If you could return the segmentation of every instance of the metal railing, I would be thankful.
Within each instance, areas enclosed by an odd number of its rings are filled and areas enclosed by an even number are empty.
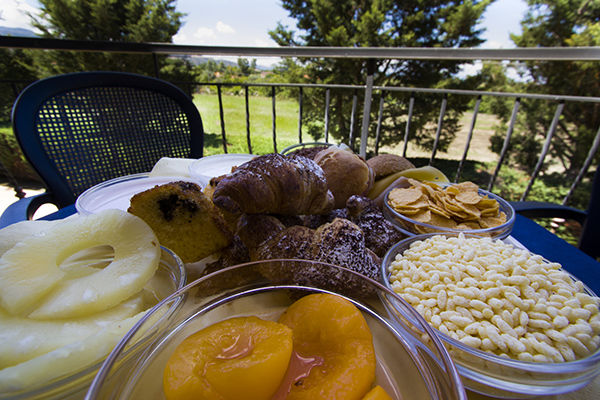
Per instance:
[[[244,88],[245,98],[246,126],[246,138],[249,152],[252,153],[248,91],[252,87],[267,87],[271,89],[272,107],[272,130],[274,151],[278,151],[276,137],[276,88],[289,87],[299,88],[298,139],[302,143],[303,105],[303,89],[320,89],[325,91],[324,124],[325,141],[329,141],[329,128],[330,96],[331,90],[350,90],[354,92],[350,119],[354,122],[358,116],[357,91],[364,91],[364,98],[360,134],[359,155],[366,156],[372,100],[375,92],[380,94],[376,127],[374,153],[378,152],[386,93],[405,92],[410,94],[403,141],[403,155],[406,157],[416,96],[426,94],[441,95],[442,99],[433,146],[429,162],[431,165],[436,157],[449,95],[471,96],[476,99],[463,154],[454,178],[457,182],[461,176],[473,135],[482,98],[486,96],[510,98],[514,100],[512,112],[498,161],[488,184],[488,190],[492,189],[505,160],[520,106],[523,99],[543,100],[557,103],[553,119],[548,128],[542,150],[521,200],[526,199],[539,173],[546,158],[561,115],[567,102],[583,102],[600,103],[600,97],[590,97],[443,89],[405,87],[373,86],[373,73],[366,75],[364,85],[279,83],[233,83],[191,82],[184,83],[196,86],[213,86],[217,89],[223,150],[227,153],[227,138],[223,107],[222,87],[231,86]],[[495,49],[397,48],[341,48],[319,47],[251,47],[195,46],[158,43],[124,43],[12,37],[0,36],[0,47],[6,48],[98,52],[108,52],[151,55],[154,61],[155,76],[159,76],[157,55],[183,55],[258,57],[287,57],[425,60],[459,60],[470,61],[477,60],[600,61],[600,47],[544,48]],[[579,173],[562,201],[565,205],[587,172],[600,145],[600,126]],[[353,129],[355,124],[351,123],[350,139],[352,143],[357,136]]]

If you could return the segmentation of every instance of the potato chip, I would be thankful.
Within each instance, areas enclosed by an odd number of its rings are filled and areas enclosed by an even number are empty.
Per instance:
[[[454,186],[450,186],[446,188],[445,192],[453,195],[457,195],[461,193],[460,189]]]
[[[428,207],[430,211],[447,218],[451,218],[451,214],[447,212],[444,208],[439,206],[435,203],[430,200],[429,203]]]
[[[431,215],[431,220],[430,220],[429,224],[446,228],[454,228],[458,225],[454,219],[445,218],[434,213],[432,214]]]
[[[483,209],[495,207],[496,204],[498,204],[497,201],[486,196],[483,196],[477,204],[477,206],[479,209]]]
[[[416,221],[429,224],[432,219],[432,213],[428,210],[422,210],[421,212],[417,213],[412,216],[412,219]]]
[[[394,208],[396,211],[404,215],[411,216],[412,216],[421,212],[428,211],[427,209],[423,208],[422,208],[400,207],[398,208]]]
[[[458,188],[462,191],[471,192],[478,192],[479,188],[475,183],[468,181],[464,182],[462,182],[455,185],[454,186],[454,187]]]
[[[481,229],[482,227],[479,222],[473,221],[466,221],[459,224],[455,227],[458,229],[473,230]]]
[[[455,198],[462,203],[467,204],[474,205],[480,202],[481,198],[481,197],[477,192],[469,191],[464,191],[456,194]]]
[[[400,205],[404,205],[409,204],[416,201],[424,195],[419,189],[415,188],[396,188],[391,191],[389,195],[389,200]]]

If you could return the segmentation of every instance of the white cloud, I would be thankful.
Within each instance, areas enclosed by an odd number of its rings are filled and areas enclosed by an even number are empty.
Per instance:
[[[3,6],[0,10],[0,25],[13,28],[23,28],[33,30],[30,24],[30,19],[26,12],[36,15],[39,10],[35,7],[31,6],[22,0],[3,0]]]
[[[203,40],[210,39],[215,37],[215,33],[212,28],[203,27],[199,27],[194,34],[194,37],[198,39]]]
[[[226,24],[221,21],[218,21],[216,25],[216,30],[220,33],[229,34],[233,34],[236,32],[234,28]]]
[[[506,40],[502,41],[492,40],[488,40],[481,45],[480,47],[486,49],[504,49],[513,48],[516,46],[507,38]]]
[[[276,45],[271,41],[270,41],[262,39],[255,39],[254,42],[254,46],[259,47],[270,47]]]
[[[187,35],[184,33],[180,32],[173,36],[173,43],[180,44],[182,44],[187,43],[188,39]]]

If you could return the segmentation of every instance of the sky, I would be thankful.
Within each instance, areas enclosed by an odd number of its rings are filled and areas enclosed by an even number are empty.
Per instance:
[[[178,0],[176,4],[177,10],[186,14],[183,20],[184,24],[174,39],[174,43],[181,44],[198,45],[249,46],[267,47],[277,45],[269,36],[268,31],[276,27],[278,22],[293,28],[295,20],[288,17],[287,11],[282,8],[279,0]],[[482,47],[489,48],[510,48],[514,47],[509,37],[510,33],[520,33],[520,21],[526,10],[525,0],[497,0],[487,9],[481,26],[487,30],[482,37],[487,41]],[[36,13],[39,3],[35,0],[0,0],[0,26],[32,29],[25,11]],[[256,63],[265,66],[272,65],[277,59],[259,58]]]

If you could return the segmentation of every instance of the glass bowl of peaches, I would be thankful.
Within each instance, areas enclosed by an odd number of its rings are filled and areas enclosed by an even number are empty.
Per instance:
[[[330,264],[303,260],[269,260],[248,263],[226,268],[200,278],[161,302],[129,332],[108,357],[89,389],[86,399],[132,398],[165,399],[203,398],[238,399],[244,398],[263,399],[346,398],[367,399],[467,399],[456,370],[445,348],[424,320],[398,296],[380,284],[353,271]],[[133,351],[125,352],[137,332],[177,301],[183,301],[183,307],[162,321],[161,333]],[[390,298],[398,302],[393,307]]]
[[[515,210],[506,200],[495,194],[480,188],[472,182],[463,182],[455,184],[445,184],[429,182],[423,182],[412,179],[406,179],[400,186],[388,188],[384,195],[383,208],[384,215],[402,232],[409,236],[432,233],[463,233],[502,239],[510,236],[515,220]]]

